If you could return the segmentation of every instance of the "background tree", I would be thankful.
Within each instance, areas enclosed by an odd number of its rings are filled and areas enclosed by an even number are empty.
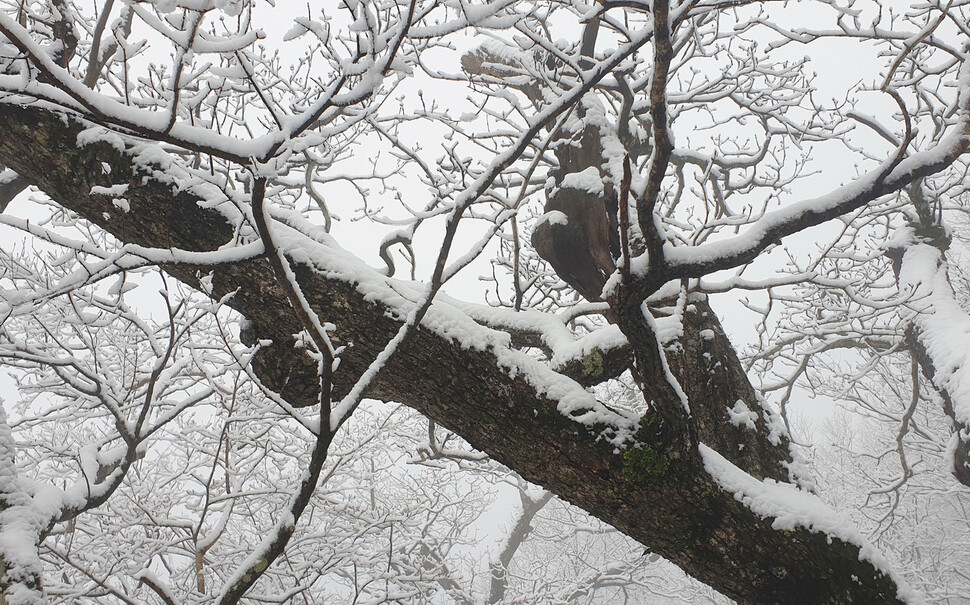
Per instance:
[[[970,68],[966,67],[967,16],[962,6],[922,4],[901,16],[889,7],[816,4],[808,14],[743,3],[460,3],[412,2],[346,2],[338,9],[296,16],[284,34],[253,26],[280,9],[254,3],[16,4],[0,15],[5,67],[0,77],[4,192],[33,184],[72,215],[99,226],[123,245],[65,239],[58,226],[5,218],[3,222],[78,254],[79,268],[33,295],[5,297],[10,318],[34,312],[32,305],[147,265],[203,291],[246,318],[240,334],[252,354],[226,357],[227,367],[252,373],[281,416],[307,434],[303,452],[286,451],[303,474],[265,518],[273,523],[262,541],[237,550],[214,600],[226,603],[272,591],[321,502],[313,494],[340,452],[333,442],[367,397],[408,404],[527,479],[570,501],[739,602],[899,602],[911,595],[872,546],[804,488],[781,416],[754,390],[707,297],[728,290],[834,285],[871,307],[908,305],[895,322],[891,346],[908,348],[943,400],[955,430],[950,465],[958,479],[965,477],[968,412],[959,347],[944,336],[966,318],[946,281],[944,209],[963,194],[963,156],[970,141]],[[121,461],[80,505],[101,506],[138,464],[141,444],[207,389],[190,371],[174,382],[175,403],[154,388],[173,359],[192,360],[180,308],[169,303],[168,338],[148,374],[114,397],[139,404],[111,403],[95,375],[62,379],[101,398],[124,445]],[[37,563],[16,553],[48,537],[66,511],[18,479],[5,497],[2,530],[17,532],[16,548],[3,550],[9,598],[27,601],[41,585]],[[829,104],[792,44],[823,45],[829,40],[871,55],[876,82],[864,81]],[[768,274],[782,240],[841,217],[850,253],[831,245],[809,269]],[[467,303],[441,293],[447,282],[494,246],[498,242],[491,305]],[[874,274],[857,283],[841,275],[845,264],[882,256],[888,246],[897,264],[891,285]],[[638,394],[607,406],[590,388],[627,372]],[[386,226],[376,251],[352,245],[361,235],[342,216]],[[812,155],[852,153],[853,161],[823,169],[827,193],[818,197]],[[176,599],[147,565],[138,578],[167,603]],[[448,107],[447,91],[471,88],[469,107]],[[212,545],[200,521],[193,533],[195,553]],[[112,464],[94,451],[82,477]],[[471,30],[489,41],[456,53]],[[37,364],[58,368],[61,358],[38,352]],[[402,260],[410,264],[411,280],[395,278]],[[340,241],[385,267],[374,270]],[[152,49],[168,49],[172,62],[158,63]],[[888,288],[881,299],[863,290]]]

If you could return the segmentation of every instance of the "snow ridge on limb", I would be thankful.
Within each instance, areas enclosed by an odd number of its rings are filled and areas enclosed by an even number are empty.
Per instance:
[[[532,310],[515,311],[501,307],[494,307],[457,300],[440,294],[438,299],[445,301],[459,309],[480,324],[510,334],[512,346],[516,348],[532,347],[542,350],[549,359],[549,364],[557,373],[568,376],[584,386],[591,386],[619,376],[631,366],[632,356],[629,345],[619,328],[612,324],[604,326],[577,338],[567,327],[564,318]]]
[[[889,562],[862,534],[850,520],[836,512],[814,495],[791,484],[781,483],[769,478],[759,481],[733,464],[707,445],[700,443],[698,449],[707,472],[720,488],[731,494],[748,509],[764,518],[772,518],[771,525],[775,530],[791,531],[801,528],[825,534],[830,539],[836,539],[858,546],[860,560],[870,562],[877,571],[893,578],[898,589],[895,596],[902,602],[913,605],[924,603],[923,598],[903,582],[901,578],[894,576]]]
[[[609,431],[608,440],[618,446],[623,445],[635,430],[636,418],[620,414],[605,407],[579,385],[562,377],[528,355],[512,348],[509,334],[491,329],[475,322],[458,306],[443,298],[433,301],[420,326],[464,349],[490,352],[511,377],[522,377],[540,393],[556,401],[558,410],[569,418],[593,428],[604,427]],[[355,256],[341,249],[334,239],[321,228],[305,220],[300,214],[280,211],[277,216],[285,221],[277,224],[277,236],[285,253],[292,261],[311,267],[329,279],[336,279],[351,284],[368,302],[377,304],[398,320],[407,318],[424,292],[424,284],[389,278],[368,266]]]
[[[913,312],[907,332],[907,339],[923,371],[944,400],[944,409],[953,422],[954,432],[947,452],[954,476],[965,485],[970,485],[970,350],[966,347],[970,337],[970,316],[956,299],[947,274],[947,264],[943,250],[926,243],[915,243],[906,247],[902,255],[898,276],[900,290],[910,295],[907,305]]]

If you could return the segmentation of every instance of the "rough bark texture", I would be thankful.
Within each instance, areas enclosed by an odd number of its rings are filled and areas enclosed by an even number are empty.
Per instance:
[[[584,509],[682,567],[688,573],[743,603],[895,603],[897,588],[893,580],[859,557],[859,547],[804,529],[780,531],[719,488],[706,473],[696,447],[671,448],[655,439],[647,420],[636,445],[620,452],[600,438],[598,428],[587,428],[561,415],[554,402],[536,391],[522,376],[509,376],[491,351],[470,350],[421,328],[390,362],[367,394],[372,397],[402,402],[424,413],[518,473]],[[0,106],[0,161],[46,192],[55,201],[105,228],[123,241],[158,247],[212,251],[232,238],[232,228],[218,212],[200,207],[193,196],[153,179],[107,143],[77,148],[79,125],[41,109]],[[681,353],[671,356],[670,366],[691,398],[703,401],[704,410],[694,411],[697,436],[753,475],[783,478],[784,445],[768,445],[763,431],[736,431],[724,422],[726,409],[742,398],[753,410],[755,403],[733,351],[710,310],[701,305],[689,312]],[[315,396],[316,382],[312,362],[292,346],[291,335],[300,330],[264,259],[215,268],[215,295],[238,291],[229,303],[252,322],[249,337],[272,338],[276,345],[262,351],[256,369],[262,380],[295,403]],[[295,270],[302,289],[320,316],[338,326],[337,343],[354,342],[342,357],[335,391],[343,393],[400,326],[394,311],[367,301],[352,283],[330,279],[301,264]],[[128,181],[131,212],[121,214],[106,197],[89,195],[91,187]],[[165,269],[191,286],[197,283],[197,267],[181,265]],[[711,342],[697,336],[701,329],[712,329],[717,337]],[[110,176],[102,170],[101,161],[111,165]],[[642,377],[656,382],[664,378],[653,375]],[[704,351],[715,359],[697,358]]]

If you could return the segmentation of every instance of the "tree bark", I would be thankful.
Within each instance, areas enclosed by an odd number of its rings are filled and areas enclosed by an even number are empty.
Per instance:
[[[469,349],[423,325],[390,361],[366,394],[370,397],[401,402],[420,411],[526,478],[598,517],[680,566],[689,574],[742,603],[899,603],[897,583],[860,553],[860,546],[800,526],[775,530],[772,517],[763,518],[713,480],[694,441],[674,447],[660,436],[647,416],[633,443],[621,450],[601,437],[606,427],[585,425],[564,416],[557,408],[558,401],[504,364],[501,345]],[[234,230],[221,213],[199,204],[197,197],[162,180],[107,143],[77,146],[77,136],[84,125],[41,108],[0,105],[0,161],[62,205],[129,244],[200,251],[215,250],[232,239]],[[669,368],[691,401],[695,437],[756,478],[787,479],[787,445],[783,439],[772,442],[762,415],[753,431],[730,425],[727,410],[741,400],[756,411],[758,402],[716,317],[703,299],[688,305],[679,350],[666,355]],[[250,321],[246,338],[274,340],[256,356],[255,369],[261,380],[296,405],[316,401],[316,364],[293,345],[292,334],[301,330],[265,259],[215,266],[172,265],[164,269],[188,285],[197,286],[199,274],[213,272],[214,296],[235,292],[228,302]],[[403,310],[378,303],[365,287],[329,267],[290,258],[301,288],[320,318],[336,325],[335,345],[348,345],[334,378],[335,394],[345,393],[400,327]],[[92,186],[128,183],[129,212],[120,212],[106,196],[90,195]],[[666,381],[655,373],[657,358],[646,364],[649,346],[633,342],[643,381]],[[636,334],[638,322],[627,316],[627,334]]]

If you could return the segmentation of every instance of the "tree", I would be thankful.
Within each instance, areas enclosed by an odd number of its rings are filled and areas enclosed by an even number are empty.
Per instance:
[[[0,14],[4,53],[1,156],[4,195],[30,183],[76,218],[96,225],[123,244],[114,249],[68,239],[54,227],[11,218],[3,222],[77,252],[82,268],[33,296],[6,302],[11,317],[35,303],[140,267],[155,266],[245,316],[241,338],[256,349],[247,365],[285,413],[311,433],[300,482],[274,519],[275,527],[225,581],[218,602],[237,602],[274,568],[303,523],[335,437],[367,397],[410,405],[520,475],[601,519],[740,603],[902,602],[910,593],[871,546],[802,487],[781,418],[751,384],[708,299],[711,294],[838,281],[843,261],[882,258],[888,240],[899,283],[874,299],[859,288],[886,288],[885,281],[838,282],[851,301],[913,310],[896,318],[890,346],[909,348],[940,395],[955,429],[951,466],[965,483],[970,419],[960,348],[946,343],[937,320],[968,322],[946,283],[944,212],[964,195],[965,154],[970,143],[966,8],[924,2],[902,15],[877,3],[864,7],[822,3],[793,10],[746,2],[386,2],[355,2],[296,17],[283,36],[257,27],[281,9],[246,1],[129,3],[118,7],[23,3]],[[846,44],[873,64],[872,77],[828,104],[793,45]],[[856,258],[832,245],[811,268],[763,275],[786,239],[839,218]],[[30,490],[10,488],[0,521],[37,545],[65,512],[32,508]],[[447,282],[479,256],[494,251],[492,305],[466,303],[440,293]],[[118,414],[126,455],[92,458],[105,495],[134,467],[148,424]],[[377,271],[338,243],[354,233],[339,214],[384,225],[377,255],[386,265]],[[14,601],[39,588],[35,565],[6,549],[4,585]],[[627,406],[605,405],[589,390],[627,372],[639,394]],[[812,153],[853,159],[824,173],[827,194],[814,195]],[[444,101],[456,88],[470,97],[463,115]],[[457,53],[470,30],[489,40]],[[171,64],[158,65],[149,48],[169,48]],[[412,279],[394,278],[403,255]],[[142,409],[160,399],[149,388]]]

